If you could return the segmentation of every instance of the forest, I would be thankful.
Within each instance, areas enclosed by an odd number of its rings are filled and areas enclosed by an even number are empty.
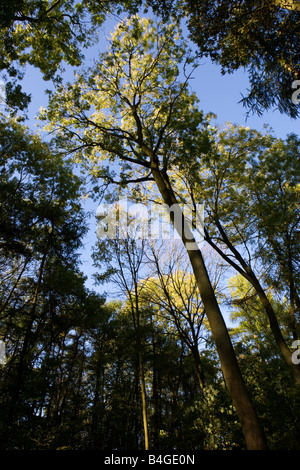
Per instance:
[[[205,58],[217,66],[224,77],[243,69],[250,86],[239,104],[247,113],[268,118],[270,111],[295,122],[300,118],[300,4],[293,0],[174,0],[12,0],[0,2],[0,451],[186,451],[300,450],[300,138],[296,131],[279,137],[267,124],[263,131],[241,123],[219,122],[214,110],[203,112],[200,94],[193,89],[193,75]],[[33,80],[29,94],[22,84],[30,66],[38,72],[45,86],[46,105],[41,105],[34,121],[28,116],[36,85]],[[86,264],[81,261],[86,239],[91,231],[95,239]],[[104,40],[103,25],[109,24],[110,34]]]

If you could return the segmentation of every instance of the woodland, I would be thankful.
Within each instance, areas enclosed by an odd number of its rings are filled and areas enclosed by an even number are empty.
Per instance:
[[[249,76],[249,89],[239,105],[259,117],[271,109],[296,121],[300,114],[300,2],[287,0],[158,1],[154,0],[1,0],[0,5],[0,76],[1,80],[0,131],[0,450],[30,451],[34,450],[135,451],[300,450],[300,136],[295,132],[279,138],[266,125],[265,132],[229,121],[217,125],[214,111],[203,113],[200,98],[191,86],[193,73],[204,58],[209,58],[226,75],[242,69]],[[37,129],[28,118],[31,97],[21,86],[28,66],[36,68],[46,85],[48,104],[39,110]],[[81,258],[85,238],[91,229],[96,236],[89,261],[94,283],[91,288]],[[149,229],[154,212],[164,212],[164,231],[155,236]],[[102,27],[108,20],[112,26],[109,38],[104,43]],[[86,210],[87,199],[99,205],[97,213]],[[87,64],[84,56],[92,50],[93,60]],[[72,79],[65,79],[64,69],[72,70]]]

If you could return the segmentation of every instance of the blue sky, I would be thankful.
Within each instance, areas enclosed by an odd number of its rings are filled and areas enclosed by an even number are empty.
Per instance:
[[[240,102],[242,96],[247,94],[248,83],[247,72],[243,70],[239,70],[232,74],[221,75],[219,66],[211,63],[210,60],[205,58],[200,62],[200,66],[193,74],[193,78],[190,82],[190,85],[197,95],[200,100],[200,106],[205,113],[212,112],[216,114],[218,123],[222,124],[228,121],[238,124],[249,126],[258,130],[263,130],[263,125],[268,124],[273,128],[276,136],[285,138],[287,134],[294,132],[299,134],[300,129],[299,120],[292,119],[285,115],[281,114],[276,110],[272,110],[267,112],[261,117],[251,115],[246,119],[246,110]],[[23,87],[32,95],[32,102],[30,106],[30,122],[33,123],[34,116],[38,113],[39,107],[47,105],[47,99],[44,93],[45,88],[51,88],[51,82],[43,82],[40,72],[28,65]],[[97,50],[101,51],[105,48],[106,42],[106,37],[119,21],[112,19],[107,21],[101,29],[99,41],[99,44],[91,48],[86,55],[86,62],[89,66],[97,54]],[[68,80],[72,81],[73,73],[73,68],[65,74]],[[293,91],[291,82],[291,97],[294,90]],[[194,48],[194,46],[191,41],[191,47]]]
[[[191,88],[195,91],[200,101],[199,107],[206,113],[211,112],[217,114],[217,123],[221,125],[228,121],[236,124],[245,125],[263,132],[264,124],[268,124],[274,130],[274,134],[278,137],[285,138],[288,134],[293,132],[299,134],[300,129],[299,120],[293,120],[285,115],[280,114],[277,110],[267,112],[261,117],[250,115],[246,120],[246,110],[239,102],[243,95],[247,93],[248,84],[247,73],[241,70],[231,75],[222,75],[218,66],[210,63],[209,59],[204,59],[199,67],[193,74],[193,78],[190,83]],[[23,82],[24,90],[31,94],[32,100],[29,109],[29,120],[26,124],[32,129],[36,128],[35,118],[41,106],[47,106],[47,97],[45,94],[45,88],[51,88],[51,83],[43,82],[41,74],[38,70],[26,65],[26,74]],[[82,268],[85,273],[89,276],[93,272],[90,255],[92,247],[96,240],[94,232],[96,227],[96,221],[91,219],[91,227],[89,235],[84,239],[85,247],[82,258],[83,263]],[[89,65],[94,56],[97,49],[101,50],[105,44],[104,36],[109,34],[110,29],[117,21],[110,21],[102,28],[103,36],[100,45],[91,49],[87,56],[87,64]],[[89,210],[96,211],[97,204],[91,202],[88,206]],[[72,81],[73,73],[73,69],[66,74],[67,80]],[[88,287],[94,288],[90,277],[89,277]],[[291,83],[291,96],[293,91]]]

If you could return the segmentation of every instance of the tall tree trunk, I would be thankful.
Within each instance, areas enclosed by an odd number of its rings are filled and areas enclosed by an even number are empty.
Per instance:
[[[139,363],[140,383],[141,387],[142,405],[143,422],[144,432],[144,444],[145,450],[149,450],[148,426],[147,417],[147,410],[146,391],[144,374],[143,359],[143,355],[141,350],[140,348],[139,355]]]
[[[221,312],[200,250],[190,230],[178,205],[177,200],[170,183],[167,173],[159,170],[157,162],[152,160],[151,165],[151,170],[156,184],[164,202],[168,207],[174,209],[170,214],[171,221],[179,234],[186,248],[193,270],[211,330],[216,346],[225,380],[241,423],[243,433],[245,438],[247,449],[256,450],[261,450],[266,449],[266,441],[255,410],[241,373],[228,331]]]
[[[144,362],[142,348],[141,340],[140,321],[140,313],[138,299],[137,282],[135,282],[135,302],[136,324],[136,334],[137,340],[138,358],[138,362],[140,383],[142,403],[142,411],[144,434],[144,444],[145,450],[149,450],[148,426],[147,417],[147,408],[146,391],[144,371]]]
[[[151,319],[152,341],[152,353],[153,357],[152,366],[153,367],[152,372],[152,395],[154,412],[153,413],[153,419],[154,423],[153,430],[153,444],[155,449],[159,451],[159,428],[160,430],[159,423],[160,421],[159,404],[158,381],[157,360],[156,343],[155,332],[152,315],[151,314]]]

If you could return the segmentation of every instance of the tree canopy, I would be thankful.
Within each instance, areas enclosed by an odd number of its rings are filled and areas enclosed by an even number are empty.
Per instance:
[[[293,118],[299,117],[299,107],[291,99],[293,82],[299,80],[300,68],[299,44],[300,32],[300,11],[298,2],[289,2],[269,0],[259,1],[212,1],[193,0],[184,2],[183,14],[187,19],[191,40],[197,45],[199,56],[208,56],[221,67],[222,73],[231,73],[240,68],[246,70],[249,78],[249,90],[240,90],[244,95],[241,101],[249,111],[261,115],[267,110],[277,108],[281,113],[285,113]],[[174,12],[176,15],[176,8],[174,4]]]
[[[299,449],[299,325],[300,317],[299,284],[299,138],[295,133],[279,139],[268,127],[261,131],[233,123],[216,124],[216,115],[201,111],[199,97],[192,88],[191,77],[204,56],[210,56],[224,74],[244,67],[250,75],[251,91],[244,103],[258,114],[275,105],[288,116],[297,117],[298,109],[285,88],[297,77],[297,49],[292,53],[287,45],[298,40],[298,10],[278,2],[223,2],[91,1],[14,1],[1,7],[0,66],[6,81],[7,107],[0,116],[0,350],[0,450],[94,450],[108,452],[146,450],[162,452],[171,450]],[[19,87],[25,64],[39,68],[45,80],[53,81],[48,104],[39,114],[40,132],[24,125],[22,113],[29,101]],[[101,27],[109,17],[117,23],[105,43],[101,43]],[[84,60],[84,52],[93,44],[100,47],[89,67]],[[63,67],[77,68],[72,81],[65,81]],[[100,204],[91,219],[86,201]],[[90,219],[97,238],[93,248],[89,238]],[[93,268],[95,284],[91,289],[86,272]],[[90,248],[90,260],[82,264],[82,252]],[[163,217],[161,233],[156,230],[159,217]]]
[[[134,2],[105,1],[97,0],[88,1],[58,0],[51,1],[47,0],[14,0],[8,3],[3,0],[0,4],[0,69],[4,75],[8,105],[13,108],[26,109],[31,98],[22,91],[20,80],[24,75],[24,65],[29,64],[39,69],[45,80],[59,80],[65,64],[72,66],[81,65],[86,49],[95,43],[98,37],[97,31],[111,12],[119,12],[125,8],[134,8]]]

